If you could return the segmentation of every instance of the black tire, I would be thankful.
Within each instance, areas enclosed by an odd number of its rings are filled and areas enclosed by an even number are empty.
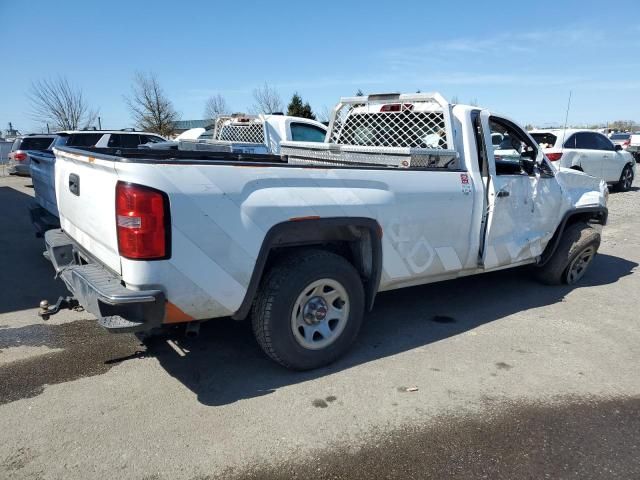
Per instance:
[[[600,233],[592,226],[583,222],[579,222],[567,226],[556,250],[548,262],[537,270],[537,276],[540,281],[548,285],[573,284],[581,279],[596,254],[600,244]],[[571,267],[575,265],[574,262],[578,262],[581,254],[586,255],[590,249],[593,253],[578,278],[571,271]]]
[[[616,190],[620,192],[625,192],[630,190],[634,180],[633,169],[631,165],[627,164],[622,170],[619,182],[615,186]]]
[[[283,366],[295,370],[309,370],[329,364],[344,354],[351,346],[358,334],[362,321],[364,310],[364,291],[362,282],[356,269],[343,257],[327,251],[312,249],[305,249],[294,254],[273,267],[267,274],[263,280],[252,310],[252,323],[254,334],[260,346],[269,357]],[[318,349],[305,348],[296,338],[292,324],[292,313],[297,300],[307,287],[320,279],[330,279],[339,283],[347,293],[349,304],[349,311],[342,330],[328,346]]]

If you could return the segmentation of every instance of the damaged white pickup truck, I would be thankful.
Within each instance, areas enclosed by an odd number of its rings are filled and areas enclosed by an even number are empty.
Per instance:
[[[280,156],[150,150],[56,148],[56,186],[61,229],[46,232],[47,255],[73,295],[50,308],[45,301],[40,314],[45,318],[66,305],[81,304],[112,332],[147,331],[164,325],[230,316],[240,320],[250,316],[257,341],[271,358],[290,369],[310,369],[329,363],[346,352],[358,334],[365,312],[372,309],[377,292],[534,263],[542,280],[553,284],[577,282],[584,274],[600,244],[599,224],[607,223],[607,185],[580,172],[553,168],[532,138],[513,121],[477,107],[449,104],[438,94],[387,95],[343,98],[335,108],[324,143],[283,142]],[[492,148],[492,134],[511,140],[508,150]]]

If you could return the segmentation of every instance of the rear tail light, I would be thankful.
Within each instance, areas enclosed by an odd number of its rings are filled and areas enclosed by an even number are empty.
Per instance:
[[[546,153],[547,158],[551,161],[554,162],[560,160],[562,156],[562,153],[560,152],[556,153]]]
[[[628,147],[630,144],[630,139],[628,139],[624,141],[622,145],[624,147]]]
[[[116,219],[119,253],[122,257],[139,260],[148,260],[168,258],[170,241],[169,232],[169,206],[166,194],[152,188],[123,182],[118,182],[116,186]]]
[[[27,158],[27,154],[23,152],[17,151],[11,153],[11,158],[16,161],[20,161],[21,162],[26,160]]]

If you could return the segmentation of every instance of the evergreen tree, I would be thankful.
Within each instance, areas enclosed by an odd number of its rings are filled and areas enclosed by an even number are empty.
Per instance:
[[[297,92],[293,94],[287,110],[287,115],[291,116],[295,116],[303,118],[315,119],[316,118],[313,112],[309,103],[303,103],[301,96]]]
[[[362,90],[360,89],[358,89],[355,95],[358,96],[364,96],[364,94]]]

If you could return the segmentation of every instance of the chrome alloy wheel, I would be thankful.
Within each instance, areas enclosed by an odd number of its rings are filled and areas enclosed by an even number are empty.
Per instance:
[[[345,288],[336,280],[326,278],[314,281],[305,287],[295,302],[291,316],[291,327],[296,341],[304,348],[314,350],[325,348],[337,340],[345,328],[349,315],[349,299]]]
[[[573,260],[568,268],[567,275],[567,283],[571,285],[575,283],[583,277],[587,269],[594,257],[596,252],[595,247],[589,246],[579,253],[574,260]]]

